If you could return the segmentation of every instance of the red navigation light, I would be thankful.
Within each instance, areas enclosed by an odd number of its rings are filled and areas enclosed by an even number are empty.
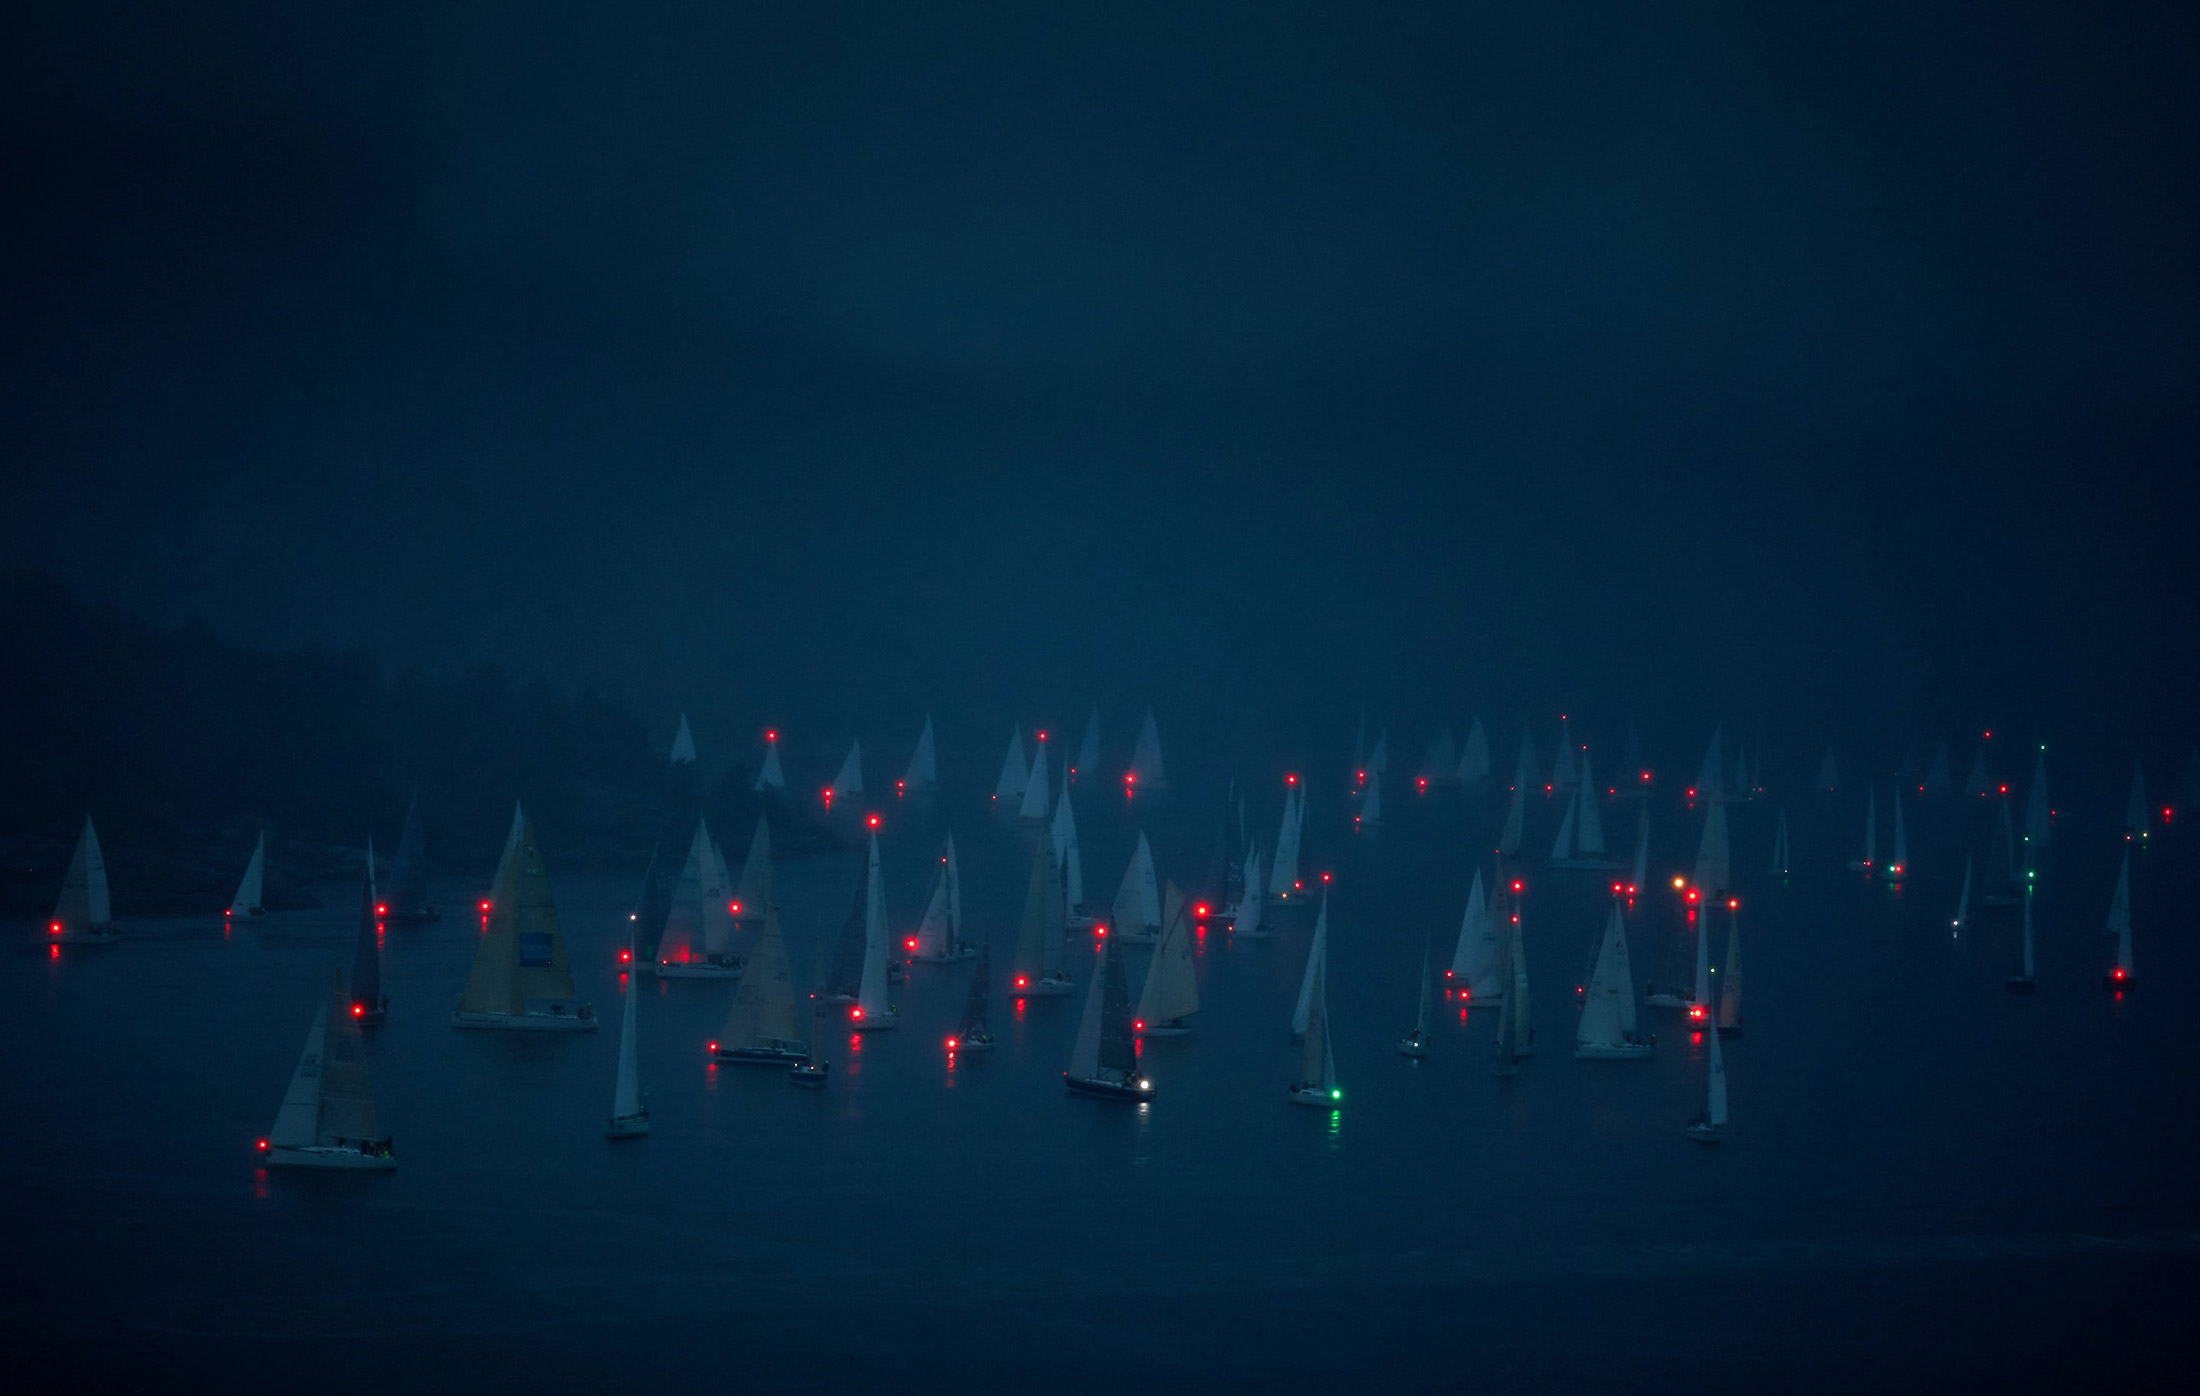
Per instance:
[[[2113,972],[2114,976],[2117,980],[2123,980],[2126,976],[2126,971],[2121,967],[2116,967]]]
[[[897,795],[904,792],[906,784],[904,780],[896,780]]]
[[[1322,880],[1325,884],[1331,881],[1331,874],[1326,871],[1322,875]]]
[[[1356,771],[1356,778],[1360,784],[1365,784],[1367,778],[1365,770]]]
[[[58,943],[49,943],[49,958],[57,962],[60,958],[60,949]],[[225,928],[225,940],[228,933]]]
[[[1026,976],[1017,975],[1014,982],[1016,988],[1021,989],[1027,987],[1028,983]]]
[[[1729,898],[1728,905],[1730,910],[1738,910],[1739,903],[1737,898]]]
[[[1134,1030],[1142,1032],[1145,1028],[1145,1023],[1141,1020],[1134,1020]]]
[[[378,904],[375,909],[376,916],[387,916],[387,908],[386,904]]]
[[[488,900],[484,900],[479,903],[480,911],[485,914],[489,912],[491,908],[491,902]]]
[[[1298,782],[1298,777],[1296,773],[1291,773],[1287,775],[1287,784],[1294,785]]]
[[[1107,933],[1107,929],[1105,925],[1096,925],[1095,930],[1095,934],[1096,938],[1104,938]]]
[[[776,729],[767,729],[766,734],[766,738],[768,742],[776,742],[777,736]]]
[[[1686,794],[1688,798],[1692,799],[1696,797],[1697,792],[1694,787],[1691,787],[1686,790]]]
[[[1703,1035],[1700,1029],[1691,1033],[1691,1041],[1692,1045],[1701,1045],[1703,1041]]]
[[[905,947],[913,951],[917,948],[918,942],[914,937],[906,939],[905,943]]]
[[[627,949],[622,949],[619,953],[619,960],[622,964],[631,962],[632,957],[631,950]]]
[[[1454,977],[1454,971],[1448,967],[1444,972],[1444,975],[1447,980]]]
[[[2009,787],[2005,784],[1999,785],[1999,793],[2005,795],[2009,793]]]
[[[1207,917],[1210,913],[1210,907],[1206,904],[1202,903],[1195,906],[1195,916],[1202,918]]]
[[[713,1040],[712,1042],[708,1043],[708,1050],[714,1054],[718,1049],[719,1044]]]
[[[880,819],[878,815],[873,814],[868,817],[867,824],[870,829],[877,829],[880,825]]]
[[[1524,890],[1524,883],[1520,880],[1516,879],[1512,884],[1512,892],[1519,893]]]
[[[1037,740],[1043,743],[1048,739],[1047,734],[1043,729],[1037,733]]]
[[[60,921],[56,920],[51,923],[49,928],[50,932],[57,935],[63,933],[64,929],[64,924]]]
[[[955,1037],[950,1037],[946,1039],[946,1047],[951,1053],[959,1047],[959,1039]]]
[[[1652,778],[1650,770],[1643,770],[1640,774],[1640,779],[1644,782],[1649,782]]]
[[[263,1138],[257,1141],[257,1149],[262,1152],[268,1151],[270,1146],[268,1140]]]
[[[861,1020],[864,1015],[863,1007],[859,1004],[852,1007],[850,1016],[852,1020]]]
[[[363,1017],[365,1009],[363,1005],[355,1002],[352,1006],[352,1012],[355,1017]]]
[[[1985,739],[1991,739],[1993,734],[1989,728],[1982,733],[1982,737]]]
[[[1417,783],[1418,787],[1425,791],[1428,781],[1426,777],[1417,777]]]
[[[1690,1006],[1689,1016],[1692,1020],[1701,1021],[1706,1017],[1706,1008],[1699,1004]]]

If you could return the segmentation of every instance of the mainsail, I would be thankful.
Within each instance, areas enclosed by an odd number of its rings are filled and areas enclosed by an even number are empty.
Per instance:
[[[936,744],[932,715],[928,712],[925,717],[923,726],[901,783],[906,791],[915,792],[929,789],[937,784]]]
[[[1619,901],[1615,897],[1610,910],[1602,943],[1585,993],[1582,1013],[1577,1029],[1577,1044],[1581,1046],[1617,1047],[1633,1039],[1638,1025],[1629,957]]]
[[[789,954],[775,907],[767,905],[754,950],[720,1034],[721,1048],[768,1050],[791,1052],[803,1049]]]
[[[492,909],[459,1004],[460,1012],[517,1016],[545,1009],[562,1012],[574,999],[574,986],[547,874],[531,823],[521,814],[519,844],[510,865],[492,893]]]
[[[1050,811],[1049,766],[1046,743],[1043,734],[1037,744],[1019,804],[1019,816],[1024,822],[1039,823],[1047,819]]]
[[[1490,747],[1482,721],[1477,716],[1471,722],[1467,736],[1463,744],[1456,772],[1457,779],[1463,783],[1487,780],[1491,773]]]
[[[1154,950],[1136,1013],[1138,1023],[1150,1027],[1173,1023],[1199,1011],[1199,1000],[1193,956],[1193,939],[1182,893],[1172,881],[1167,889],[1171,912]]]
[[[1727,819],[1724,803],[1712,802],[1709,806],[1695,867],[1694,884],[1706,898],[1723,893],[1732,886],[1730,850]]]
[[[863,787],[861,747],[859,738],[852,741],[851,747],[827,793],[828,802],[862,794]]]
[[[1128,774],[1129,779],[1135,788],[1152,789],[1166,789],[1167,780],[1158,733],[1153,713],[1149,708],[1140,730]]]
[[[112,922],[111,906],[103,855],[91,820],[88,816],[65,874],[61,891],[50,920],[52,931],[58,934],[103,931]]]
[[[381,904],[387,907],[390,916],[399,919],[422,919],[432,914],[427,898],[427,870],[424,852],[424,833],[419,810],[418,797],[416,793],[410,798],[392,871],[380,896]]]
[[[258,915],[263,909],[263,893],[265,842],[264,830],[258,836],[252,853],[235,895],[228,909],[228,915]]]
[[[1150,844],[1142,830],[1111,908],[1113,932],[1120,938],[1151,939],[1162,929],[1162,906]]]
[[[1010,737],[1003,759],[993,798],[997,809],[1012,810],[1019,808],[1029,773],[1029,767],[1024,757],[1019,726],[1012,726]]]
[[[361,903],[355,938],[355,951],[352,984],[354,992],[353,1009],[355,1015],[378,1014],[381,1008],[379,927],[373,879],[363,878]]]
[[[697,760],[697,752],[687,717],[683,712],[680,717],[677,731],[670,750],[669,763],[674,766],[693,765]]]
[[[350,997],[341,971],[334,973],[331,996],[316,1014],[267,1142],[275,1148],[332,1147],[341,1144],[364,1144],[380,1140],[360,1029],[353,1020]]]
[[[1300,991],[1292,1020],[1293,1035],[1302,1035],[1306,1033],[1311,1002],[1320,969],[1326,959],[1328,920],[1328,899],[1325,892],[1319,911]]]

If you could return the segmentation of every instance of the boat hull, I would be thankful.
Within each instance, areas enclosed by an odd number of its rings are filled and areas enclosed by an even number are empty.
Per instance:
[[[949,1050],[953,1052],[988,1052],[994,1049],[996,1045],[995,1039],[988,1035],[979,1037],[959,1037],[953,1040]]]
[[[2104,991],[2115,992],[2127,992],[2135,987],[2133,979],[2128,975],[2120,977],[2113,973],[2102,975],[2102,986]]]
[[[713,1060],[731,1063],[774,1065],[788,1065],[800,1063],[807,1059],[806,1051],[795,1048],[767,1047],[721,1047],[713,1053]]]
[[[1646,995],[1644,1002],[1645,1006],[1651,1007],[1675,1009],[1690,1009],[1696,1006],[1692,999],[1673,994],[1660,992]]]
[[[117,943],[125,937],[120,930],[106,929],[92,929],[76,930],[72,929],[50,936],[52,943],[81,945]]]
[[[1626,1042],[1615,1044],[1577,1044],[1573,1056],[1578,1060],[1645,1060],[1653,1057],[1654,1047],[1648,1042]]]
[[[1139,1030],[1143,1036],[1166,1038],[1186,1036],[1193,1031],[1193,1026],[1179,1019],[1148,1025]]]
[[[1687,1125],[1686,1132],[1688,1138],[1697,1142],[1709,1145],[1716,1145],[1722,1142],[1723,1132],[1720,1126],[1702,1123]]]
[[[788,1076],[791,1085],[813,1089],[823,1087],[829,1081],[830,1063],[811,1064],[799,1063],[789,1069]]]
[[[1743,1035],[1743,1024],[1738,1022],[1731,1025],[1718,1025],[1716,1029],[1717,1035],[1723,1039],[1737,1039]]]
[[[597,1031],[601,1025],[594,1016],[535,1014],[512,1015],[458,1011],[453,1012],[452,1020],[455,1027],[470,1029],[572,1033]]]
[[[355,1015],[354,1021],[363,1029],[382,1026],[386,1021],[386,1010],[374,1009]]]
[[[275,1147],[266,1151],[265,1162],[271,1166],[321,1169],[326,1170],[386,1172],[395,1170],[397,1164],[393,1154],[371,1155],[354,1148],[344,1147],[305,1146],[301,1147]]]
[[[1289,1098],[1291,1104],[1312,1107],[1331,1107],[1340,1103],[1328,1093],[1317,1086],[1296,1086],[1290,1089]]]
[[[864,1033],[887,1030],[898,1028],[898,1012],[891,1010],[883,1014],[867,1015],[861,1018],[852,1020],[850,1026],[854,1031]]]
[[[606,1139],[618,1140],[645,1137],[650,1131],[649,1115],[645,1112],[634,1116],[613,1116],[606,1122],[605,1135]]]
[[[1058,997],[1067,996],[1075,992],[1076,986],[1072,981],[1043,978],[1024,988],[1013,990],[1011,996],[1019,998],[1046,997]]]
[[[1142,1103],[1153,1100],[1154,1092],[1150,1085],[1142,1086],[1135,1082],[1115,1082],[1094,1078],[1080,1078],[1064,1072],[1065,1087],[1072,1093],[1094,1098]]]
[[[706,962],[688,962],[680,963],[660,962],[654,971],[659,978],[676,979],[682,978],[693,979],[732,980],[741,978],[744,969],[740,966],[729,966],[710,964]]]
[[[1427,1040],[1409,1037],[1398,1041],[1395,1046],[1398,1053],[1411,1058],[1425,1058],[1431,1054],[1431,1046]]]

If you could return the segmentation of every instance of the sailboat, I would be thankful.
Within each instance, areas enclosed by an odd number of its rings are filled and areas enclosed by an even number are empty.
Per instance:
[[[928,712],[904,775],[897,786],[902,794],[920,794],[932,791],[937,784],[936,742],[932,715]]]
[[[1887,868],[1887,875],[1892,881],[1899,882],[1905,877],[1908,861],[1905,819],[1900,787],[1896,785],[1893,795],[1894,823],[1893,856]]]
[[[257,1143],[267,1165],[389,1172],[397,1166],[390,1140],[378,1130],[361,1033],[351,1014],[351,999],[340,971],[333,975],[333,989],[322,1007],[318,1008],[279,1111],[266,1137]]]
[[[1829,746],[1826,750],[1817,775],[1816,788],[1829,793],[1835,791],[1838,786],[1838,767],[1833,749]]]
[[[386,885],[379,890],[378,903],[385,908],[385,920],[393,923],[416,924],[440,921],[440,914],[428,900],[427,875],[423,827],[417,793],[410,798],[393,868]]]
[[[1507,986],[1500,1010],[1492,1073],[1502,1078],[1517,1075],[1520,1061],[1533,1054],[1533,1030],[1530,1024],[1529,980],[1520,916],[1506,882],[1500,877],[1492,904],[1492,918],[1497,924],[1501,950],[1501,974]]]
[[[1059,880],[1049,847],[1044,845],[1035,850],[1017,947],[1011,967],[1012,996],[1019,998],[1065,996],[1075,987],[1062,964],[1063,931]]]
[[[2148,808],[2141,760],[2135,758],[2124,818],[2127,839],[2144,839],[2148,836],[2149,826]]]
[[[824,791],[824,804],[828,810],[836,800],[845,800],[862,795],[863,789],[862,763],[860,739],[855,739],[834,780]]]
[[[607,1139],[616,1140],[645,1137],[649,1132],[650,1122],[646,1101],[640,1086],[637,1033],[638,1000],[641,996],[638,973],[628,973],[624,978],[621,1037],[615,1074],[614,1099],[604,1130]],[[634,945],[630,938],[629,959],[633,960]]]
[[[2050,838],[2052,809],[2049,801],[2043,745],[2037,754],[2028,793],[2024,837],[2028,850],[2027,859],[2028,867],[2038,851],[2046,846]]]
[[[1952,932],[1961,932],[1967,921],[1972,888],[1973,862],[1972,856],[1967,852],[1963,880],[1958,905],[1952,921]]]
[[[753,923],[761,920],[767,906],[773,902],[773,850],[768,817],[760,811],[739,879],[734,889],[731,913],[736,923]]]
[[[1268,892],[1271,902],[1286,903],[1301,892],[1299,853],[1303,822],[1301,807],[1303,795],[1294,777],[1288,784],[1286,798],[1269,871]]]
[[[1200,1003],[1193,957],[1193,937],[1187,903],[1173,880],[1167,886],[1165,925],[1153,951],[1135,1014],[1135,1028],[1143,1034],[1156,1037],[1182,1036],[1192,1031],[1187,1019],[1198,1012]]]
[[[856,1002],[849,1013],[853,1028],[861,1033],[898,1027],[898,1007],[889,1000],[889,961],[891,954],[884,901],[883,878],[876,832],[868,838],[862,965]]]
[[[1638,815],[1636,843],[1626,885],[1627,892],[1630,897],[1641,894],[1648,886],[1648,870],[1650,843],[1649,818],[1649,802],[1645,796]]]
[[[1045,732],[1039,732],[1035,752],[1027,775],[1024,789],[1018,804],[1018,817],[1023,824],[1034,825],[1046,822],[1051,812],[1050,771]]]
[[[1602,942],[1589,982],[1577,1031],[1576,1059],[1613,1060],[1648,1059],[1653,1053],[1653,1043],[1638,1032],[1637,1014],[1631,970],[1619,898],[1613,898]]]
[[[1477,869],[1469,892],[1451,965],[1446,974],[1448,989],[1469,1002],[1498,1002],[1504,997],[1504,982],[1499,973],[1501,957],[1497,930],[1492,920],[1481,871]]]
[[[1713,1033],[1708,1038],[1709,1060],[1706,1110],[1687,1124],[1686,1132],[1689,1138],[1701,1143],[1714,1144],[1721,1142],[1728,1117],[1727,1085],[1719,1034]]]
[[[1163,929],[1163,911],[1152,854],[1146,835],[1141,831],[1111,907],[1111,934],[1126,943],[1154,943]]]
[[[765,733],[766,743],[759,773],[754,788],[759,794],[771,790],[785,790],[786,783],[777,745],[777,730],[769,729]]]
[[[122,932],[114,925],[104,859],[92,822],[88,816],[67,869],[48,927],[50,939],[62,943],[109,943],[121,940]]]
[[[1772,861],[1768,869],[1768,875],[1783,879],[1790,875],[1791,854],[1788,822],[1783,808],[1778,815]]]
[[[1432,998],[1431,949],[1428,938],[1425,934],[1419,985],[1419,996],[1415,1027],[1408,1035],[1397,1042],[1397,1051],[1403,1055],[1416,1058],[1429,1056],[1432,1048],[1431,1025]]]
[[[1519,853],[1524,833],[1525,811],[1525,787],[1516,783],[1510,791],[1507,813],[1500,834],[1498,849],[1499,853],[1509,858]]]
[[[1232,936],[1248,938],[1266,938],[1271,934],[1262,921],[1266,896],[1263,890],[1261,858],[1257,846],[1247,850],[1243,883],[1239,901],[1232,909],[1228,918]]]
[[[1579,752],[1580,778],[1576,784],[1552,854],[1550,865],[1556,868],[1615,869],[1621,865],[1607,858],[1601,813],[1602,792],[1595,786],[1588,748],[1582,747]]]
[[[733,950],[735,930],[731,887],[704,820],[699,818],[682,875],[674,891],[657,948],[654,973],[664,978],[732,979],[740,977],[744,968]]]
[[[959,868],[953,835],[951,831],[944,840],[923,916],[908,946],[912,962],[940,963],[967,958],[977,952],[963,940]]]
[[[1091,775],[1100,770],[1100,717],[1096,703],[1091,707],[1075,761],[1069,767],[1065,784],[1072,783],[1080,773]]]
[[[1099,937],[1095,949],[1101,961],[1087,989],[1085,1005],[1068,1069],[1063,1074],[1069,1092],[1105,1099],[1149,1102],[1155,1094],[1151,1080],[1140,1074],[1124,973],[1113,937]]]
[[[351,983],[354,991],[349,1013],[362,1029],[381,1025],[386,1020],[387,998],[381,992],[381,983],[379,906],[371,873],[363,879],[361,905],[356,932],[354,965]]]
[[[1294,1104],[1316,1107],[1333,1107],[1341,1102],[1341,1090],[1337,1083],[1333,1054],[1332,1037],[1327,1021],[1326,986],[1326,964],[1316,964],[1310,986],[1311,996],[1302,1043],[1300,1073],[1288,1090],[1288,1099]]]
[[[1867,814],[1864,829],[1863,849],[1859,858],[1848,862],[1846,866],[1848,870],[1869,873],[1873,868],[1876,849],[1876,787],[1867,791]]]
[[[1327,957],[1328,900],[1325,892],[1322,899],[1296,1005],[1292,1016],[1291,1029],[1294,1037],[1303,1037],[1307,1030],[1316,982]]]
[[[808,1046],[802,1038],[792,980],[790,957],[776,907],[767,905],[748,973],[743,977],[717,1040],[709,1044],[713,1059],[724,1062],[786,1065],[808,1060]]]
[[[950,1052],[991,1050],[996,1042],[989,1029],[991,979],[990,968],[990,942],[982,940],[977,945],[977,957],[960,1024],[955,1034],[948,1039],[947,1046]]]
[[[1723,720],[1715,726],[1694,783],[1688,792],[1691,798],[1716,802],[1726,799],[1725,760],[1723,752]]]
[[[2115,965],[2103,977],[2103,988],[2119,993],[2128,991],[2134,987],[2130,893],[2130,854],[2127,847],[2124,855],[2104,932],[2116,939]]]
[[[1458,756],[1454,734],[1449,725],[1443,725],[1433,737],[1417,777],[1418,785],[1424,790],[1434,785],[1449,785],[1455,781],[1458,762]]]
[[[264,915],[263,897],[265,837],[264,831],[259,834],[237,891],[225,913],[225,917],[259,917]]]
[[[1477,783],[1489,780],[1491,773],[1491,752],[1485,728],[1479,716],[1471,720],[1467,736],[1462,744],[1460,757],[1456,769],[1456,779],[1463,784]]]
[[[1154,715],[1149,708],[1143,722],[1125,780],[1126,787],[1133,793],[1166,791],[1169,787]]]
[[[1387,773],[1387,727],[1379,732],[1375,746],[1367,758],[1366,769],[1371,773]]]
[[[994,808],[1005,814],[1012,814],[1020,809],[1024,788],[1029,776],[1029,766],[1023,754],[1020,726],[1013,725],[1001,766],[993,798]]]
[[[1086,904],[1080,841],[1075,822],[1067,779],[1057,800],[1050,835],[1052,850],[1063,880],[1066,905],[1066,925],[1073,930],[1090,930],[1101,923],[1097,911]]]
[[[518,843],[496,884],[477,955],[453,1017],[455,1027],[565,1032],[596,1031],[600,1025],[589,1006],[577,1001],[554,902],[533,826],[521,813]]]
[[[2011,994],[2030,995],[2036,991],[2032,901],[2033,889],[2028,885],[2024,890],[2022,925],[2022,957],[2020,965],[2007,979],[2006,988]]]
[[[1724,894],[1732,885],[1730,843],[1725,803],[1714,802],[1709,805],[1694,871],[1693,885],[1701,894],[1707,906],[1710,899]]]
[[[1989,841],[1989,862],[1983,882],[1983,900],[1990,905],[2011,905],[2021,898],[2022,888],[2012,822],[2007,801],[1995,801],[1995,830]]]
[[[1716,1023],[1716,1036],[1733,1038],[1741,1036],[1743,1027],[1742,1002],[1741,933],[1739,927],[1738,901],[1729,898],[1730,923],[1725,962],[1722,966]]]
[[[1372,832],[1380,825],[1382,818],[1382,790],[1380,773],[1371,772],[1361,795],[1359,806],[1354,818],[1355,828],[1362,832]]]
[[[677,730],[670,749],[669,764],[675,767],[696,765],[698,754],[687,717],[684,711],[680,716]]]

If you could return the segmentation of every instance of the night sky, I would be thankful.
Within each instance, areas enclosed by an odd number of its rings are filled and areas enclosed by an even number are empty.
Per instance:
[[[391,669],[492,663],[614,695],[666,730],[684,707],[713,758],[768,721],[906,737],[926,705],[973,722],[1079,714],[1094,695],[1189,723],[1256,708],[1345,741],[1358,709],[1404,724],[1594,702],[1600,709],[1772,715],[1821,731],[1866,712],[1896,735],[2017,711],[2164,720],[2190,703],[2200,199],[2200,17],[2175,5],[1613,6],[753,5],[432,7],[94,4],[38,7],[0,48],[6,565],[50,568],[90,597],[266,645],[365,646]]]

